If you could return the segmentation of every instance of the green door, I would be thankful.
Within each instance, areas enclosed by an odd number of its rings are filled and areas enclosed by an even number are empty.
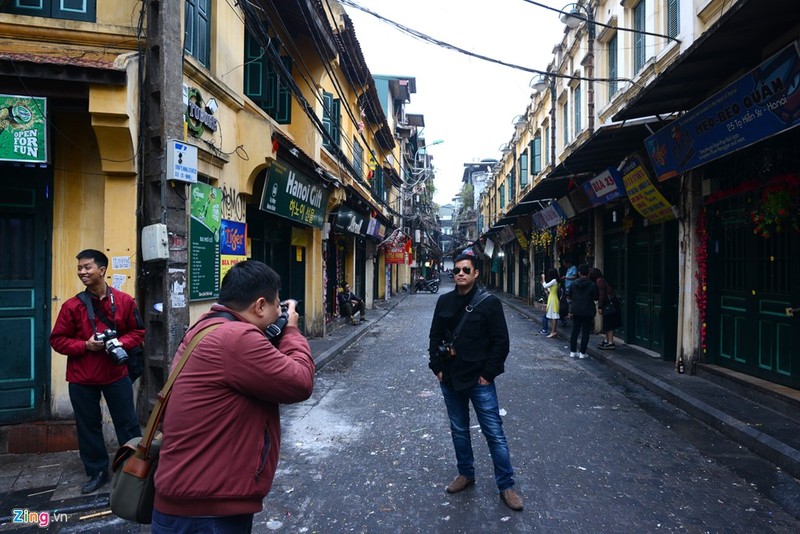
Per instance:
[[[629,329],[627,342],[663,354],[662,307],[662,225],[651,225],[637,228],[633,231],[629,261],[629,300],[626,311],[631,314],[628,323]]]
[[[800,308],[800,277],[796,274],[800,268],[800,235],[790,231],[774,234],[768,239],[754,234],[748,215],[747,198],[733,198],[710,211],[709,224],[708,287],[709,291],[707,314],[707,357],[710,362],[773,382],[800,389],[800,311],[790,318],[786,309]]]
[[[49,178],[46,170],[6,167],[2,169],[3,180],[0,184],[0,425],[40,419],[46,417],[50,350],[47,342],[49,331],[49,265],[50,219]]]

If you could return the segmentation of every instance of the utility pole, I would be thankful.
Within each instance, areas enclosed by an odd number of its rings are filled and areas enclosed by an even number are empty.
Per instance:
[[[168,236],[168,259],[143,263],[139,255],[138,301],[142,304],[146,331],[145,344],[145,370],[137,407],[141,420],[146,420],[168,375],[169,366],[188,325],[189,316],[188,299],[188,243],[187,198],[188,186],[182,182],[167,183],[166,151],[168,139],[183,139],[184,132],[182,17],[185,2],[173,1],[145,0],[144,5],[146,10],[147,34],[144,57],[139,59],[144,62],[144,78],[141,84],[140,107],[140,206],[138,216],[140,236],[143,227],[158,223],[166,225]]]

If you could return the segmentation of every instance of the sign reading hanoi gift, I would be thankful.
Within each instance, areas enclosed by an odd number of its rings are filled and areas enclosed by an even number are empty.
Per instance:
[[[0,161],[10,161],[32,163],[46,163],[48,159],[47,149],[46,98],[30,97],[1,94],[0,99]]]
[[[260,205],[261,210],[311,226],[322,229],[324,223],[324,217],[328,199],[328,192],[288,163],[281,161],[274,161],[267,172],[267,177]]]

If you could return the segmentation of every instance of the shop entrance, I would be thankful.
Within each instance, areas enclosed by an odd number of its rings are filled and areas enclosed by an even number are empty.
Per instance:
[[[0,359],[0,425],[40,419],[46,417],[50,350],[47,344],[50,312],[49,283],[51,221],[50,172],[44,169],[24,169],[17,167],[2,167],[4,180],[0,187],[0,350],[3,354]],[[63,301],[73,295],[58,295]]]
[[[758,198],[759,192],[749,195],[740,195],[715,204],[708,211],[708,304],[706,313],[707,333],[707,359],[712,363],[794,388],[800,388],[800,309],[790,318],[786,309],[800,308],[800,278],[796,274],[800,268],[800,234],[790,230],[772,234],[767,238],[754,233],[750,216],[753,206],[748,203],[748,197]]]
[[[677,286],[678,268],[677,245],[677,223],[674,221],[658,225],[639,226],[631,232],[628,276],[627,307],[623,309],[630,315],[627,321],[627,342],[654,351],[670,361],[675,358],[676,339],[674,334],[677,321]]]

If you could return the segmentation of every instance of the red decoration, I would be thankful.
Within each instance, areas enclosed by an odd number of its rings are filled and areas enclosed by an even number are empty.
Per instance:
[[[707,330],[706,319],[707,297],[707,272],[708,250],[708,232],[706,216],[706,208],[703,207],[698,218],[696,227],[697,247],[696,253],[697,263],[697,270],[695,274],[698,282],[698,287],[695,294],[700,326],[700,343],[703,353],[707,352],[706,336]]]
[[[279,148],[279,142],[277,136],[278,135],[273,134],[272,139],[272,150],[273,154],[277,153]]]

